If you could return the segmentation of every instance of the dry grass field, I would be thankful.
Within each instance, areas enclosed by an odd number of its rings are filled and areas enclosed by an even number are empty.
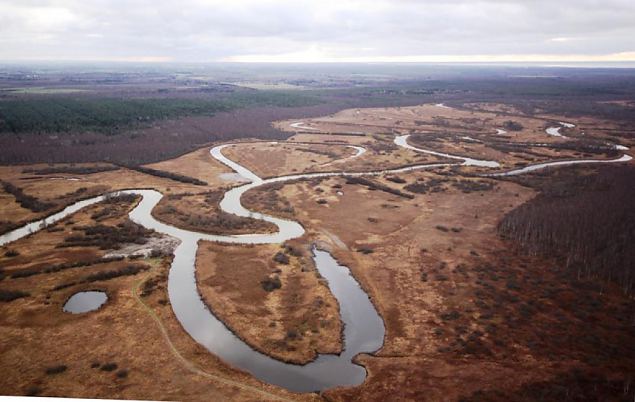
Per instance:
[[[247,192],[241,201],[251,210],[296,220],[307,230],[303,237],[280,244],[249,246],[200,242],[196,258],[196,279],[201,299],[234,333],[253,348],[286,362],[307,363],[319,353],[338,353],[342,347],[339,305],[311,260],[310,246],[317,243],[350,269],[384,321],[386,331],[382,348],[375,353],[356,356],[369,374],[361,386],[301,394],[264,383],[220,360],[192,339],[173,314],[166,289],[174,243],[131,222],[126,215],[139,202],[137,197],[116,198],[92,205],[43,230],[0,248],[0,293],[21,295],[13,300],[0,301],[0,394],[171,400],[323,400],[334,401],[441,400],[503,401],[561,397],[563,390],[611,401],[634,374],[633,300],[610,282],[599,287],[590,279],[579,280],[561,269],[553,256],[523,254],[514,243],[499,236],[498,225],[509,212],[535,198],[541,189],[526,182],[475,176],[492,170],[470,166],[448,166],[355,179],[342,177],[302,180],[258,187]],[[307,172],[380,170],[411,165],[457,162],[395,146],[394,135],[410,134],[410,145],[446,153],[499,161],[501,170],[554,159],[613,158],[616,153],[593,146],[616,141],[613,122],[581,117],[575,127],[560,130],[570,139],[546,135],[545,129],[568,119],[544,113],[529,116],[509,105],[472,103],[450,108],[429,104],[409,107],[350,109],[323,117],[275,122],[273,126],[297,134],[282,142],[240,142],[225,149],[223,154],[263,178]],[[221,211],[218,204],[226,190],[242,182],[231,170],[211,157],[208,146],[180,157],[146,166],[206,182],[198,185],[108,164],[0,166],[1,181],[13,185],[0,190],[0,222],[4,230],[48,215],[80,199],[126,188],[152,188],[165,195],[152,214],[159,220],[184,229],[215,234],[268,233],[276,230],[274,225],[251,218],[239,218]],[[62,305],[74,292],[100,289],[108,294],[108,302],[95,312],[77,315],[62,312]],[[157,249],[147,257],[132,255],[143,247]],[[356,151],[346,145],[363,146],[367,152],[355,158]],[[105,166],[112,170],[81,170]],[[591,174],[584,166],[576,174]],[[88,236],[98,227],[98,237]]]

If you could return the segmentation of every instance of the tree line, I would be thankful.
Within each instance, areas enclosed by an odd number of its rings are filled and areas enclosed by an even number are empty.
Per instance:
[[[635,197],[635,166],[603,167],[594,174],[572,177],[547,184],[538,196],[508,213],[500,223],[498,229],[503,236],[517,242],[527,251],[534,254],[544,254],[559,257],[565,267],[582,279],[594,278],[615,282],[629,295],[634,291],[635,283],[635,210],[632,206],[632,201]]]

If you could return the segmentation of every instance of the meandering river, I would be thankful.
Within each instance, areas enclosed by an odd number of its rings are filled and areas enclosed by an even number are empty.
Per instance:
[[[341,266],[328,252],[313,248],[313,257],[320,274],[327,279],[330,290],[338,301],[344,326],[344,350],[340,355],[320,354],[317,359],[305,365],[288,364],[272,358],[253,349],[237,337],[206,307],[199,294],[195,278],[195,261],[199,240],[227,243],[256,244],[280,243],[303,235],[304,229],[300,223],[248,210],[241,203],[241,197],[246,191],[266,184],[321,177],[378,175],[457,165],[498,168],[500,163],[443,153],[412,146],[407,143],[408,135],[395,137],[395,144],[404,148],[455,160],[459,162],[418,165],[401,168],[368,172],[331,172],[300,174],[263,179],[245,167],[224,156],[222,150],[231,144],[216,146],[210,150],[211,156],[229,167],[249,182],[228,190],[219,204],[222,210],[239,216],[250,217],[273,223],[279,229],[275,233],[235,235],[212,235],[185,230],[157,221],[150,213],[164,195],[154,190],[135,189],[114,192],[140,195],[142,199],[129,215],[131,220],[147,228],[179,239],[181,243],[175,250],[168,282],[168,291],[171,305],[177,318],[192,338],[235,368],[246,371],[264,381],[298,392],[316,391],[339,386],[351,386],[361,384],[367,375],[364,368],[352,362],[352,358],[359,353],[372,353],[381,347],[385,331],[383,322],[367,296],[345,266]],[[12,231],[0,236],[0,246],[12,242],[39,230],[87,206],[105,200],[107,194],[74,203],[60,212]],[[616,160],[587,160],[547,162],[508,172],[496,172],[490,176],[520,174],[550,166],[584,163],[601,163],[624,162],[633,158],[626,154]],[[366,150],[362,147],[355,147],[357,153],[352,157],[360,157]]]

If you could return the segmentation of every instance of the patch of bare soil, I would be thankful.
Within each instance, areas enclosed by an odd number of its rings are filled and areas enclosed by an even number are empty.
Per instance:
[[[197,256],[197,282],[203,300],[218,317],[241,338],[254,348],[278,359],[295,363],[306,363],[316,357],[317,353],[339,353],[342,347],[341,340],[342,325],[339,316],[338,304],[314,266],[309,250],[296,241],[285,248],[275,245],[246,246],[238,245],[222,245],[205,242],[200,244]]]

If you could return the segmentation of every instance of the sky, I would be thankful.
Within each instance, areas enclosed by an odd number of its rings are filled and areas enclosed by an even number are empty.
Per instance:
[[[58,60],[65,61],[204,62],[227,61],[240,62],[589,62],[635,61],[635,0],[294,0],[0,0],[0,61]]]

